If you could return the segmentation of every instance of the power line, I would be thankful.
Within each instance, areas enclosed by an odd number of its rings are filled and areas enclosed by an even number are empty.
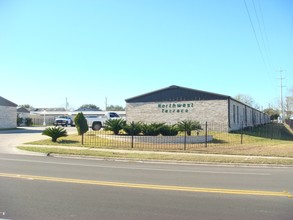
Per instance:
[[[281,104],[280,108],[281,107],[282,118],[281,119],[283,123],[284,121],[284,110],[283,95],[283,87],[286,87],[284,86],[283,85],[283,79],[286,79],[282,76],[283,70],[278,71],[280,72],[280,79],[279,77],[280,81],[280,106]]]
[[[258,1],[258,5],[261,19],[262,23],[260,21],[256,8],[254,1],[254,0],[253,1],[253,5],[257,20],[258,25],[260,32],[261,37],[265,51],[266,56],[268,65],[269,67],[270,72],[272,72],[273,69],[271,65],[271,60],[272,60],[270,55],[270,50],[268,42],[268,37],[267,37],[265,25],[261,8],[260,1]],[[264,34],[265,36],[266,38],[264,38]],[[266,41],[264,40],[266,39]]]
[[[262,60],[265,66],[265,68],[267,72],[268,73],[269,73],[267,65],[265,61],[263,53],[258,39],[255,28],[254,27],[250,13],[247,5],[246,0],[244,0],[244,4],[249,18],[252,29],[257,43],[259,51],[261,55]]]

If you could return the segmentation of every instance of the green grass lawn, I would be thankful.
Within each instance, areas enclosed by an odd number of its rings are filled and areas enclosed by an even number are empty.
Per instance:
[[[126,152],[96,151],[92,149],[86,148],[84,150],[72,149],[62,149],[54,147],[46,147],[44,148],[28,146],[22,146],[18,148],[20,149],[30,151],[43,153],[50,154],[55,154],[77,156],[86,156],[104,158],[120,158],[130,160],[148,160],[171,161],[197,163],[214,163],[237,164],[255,164],[262,165],[260,164],[271,165],[293,165],[293,159],[283,158],[282,157],[276,158],[268,158],[246,157],[241,157],[231,156],[227,157],[217,156],[195,155],[181,154],[179,153],[175,154],[153,153],[139,153],[130,151]]]
[[[234,133],[210,132],[208,134],[213,136],[213,141],[206,146],[205,144],[186,144],[184,152],[191,152],[207,154],[218,154],[239,155],[262,156],[293,157],[293,134],[286,126],[278,124],[269,124],[262,127],[256,128],[242,132]],[[87,148],[125,149],[129,150],[133,149],[138,150],[168,151],[171,152],[183,152],[184,146],[183,144],[164,144],[135,142],[132,149],[131,141],[131,137],[121,135],[118,137],[111,134],[111,132],[100,131],[96,132],[92,131],[85,134],[85,143],[81,145],[81,136],[75,135],[70,135],[66,137],[58,139],[56,143],[51,142],[51,139],[43,140],[29,143],[36,145],[40,145],[77,146]],[[273,134],[273,140],[270,134]],[[123,137],[127,138],[124,141]]]

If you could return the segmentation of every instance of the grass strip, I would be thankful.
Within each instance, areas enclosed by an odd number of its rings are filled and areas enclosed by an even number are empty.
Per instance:
[[[102,158],[113,158],[117,159],[121,158],[125,159],[142,160],[149,160],[172,161],[186,162],[199,163],[215,163],[238,164],[247,164],[270,165],[293,165],[293,159],[281,158],[267,158],[243,157],[236,157],[230,156],[230,157],[198,155],[181,155],[180,153],[172,155],[168,154],[161,153],[139,153],[125,152],[125,153],[106,151],[100,151],[92,149],[76,150],[78,149],[65,149],[50,147],[40,147],[24,146],[20,146],[19,149],[23,150],[49,154],[71,155],[78,156],[86,156]]]

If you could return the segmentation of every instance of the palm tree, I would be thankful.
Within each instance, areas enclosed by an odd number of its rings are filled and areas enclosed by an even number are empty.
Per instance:
[[[188,136],[190,136],[191,135],[191,131],[194,130],[200,130],[202,129],[200,123],[197,121],[185,120],[177,123],[177,127],[179,131],[186,131]]]
[[[125,132],[129,135],[134,135],[134,136],[138,135],[141,131],[141,122],[132,122],[129,124],[125,124],[125,126],[123,128],[124,132]]]
[[[44,135],[48,136],[52,138],[52,142],[56,142],[58,138],[63,137],[69,136],[67,135],[67,131],[63,128],[59,127],[48,127],[50,128],[46,128],[42,133],[42,135]]]
[[[116,135],[118,135],[120,130],[122,130],[125,125],[126,125],[126,121],[124,119],[121,118],[117,119],[107,120],[104,125],[105,125],[104,130],[109,131],[114,131],[112,132]]]

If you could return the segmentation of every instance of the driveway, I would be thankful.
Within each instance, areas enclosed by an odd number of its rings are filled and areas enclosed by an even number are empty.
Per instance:
[[[19,128],[11,130],[0,130],[0,153],[7,154],[37,154],[30,152],[22,151],[16,148],[16,147],[21,145],[21,144],[33,141],[35,141],[49,138],[48,136],[42,135],[42,131],[47,127],[19,127]],[[71,127],[66,128],[66,129],[68,133],[75,133],[77,128]]]

